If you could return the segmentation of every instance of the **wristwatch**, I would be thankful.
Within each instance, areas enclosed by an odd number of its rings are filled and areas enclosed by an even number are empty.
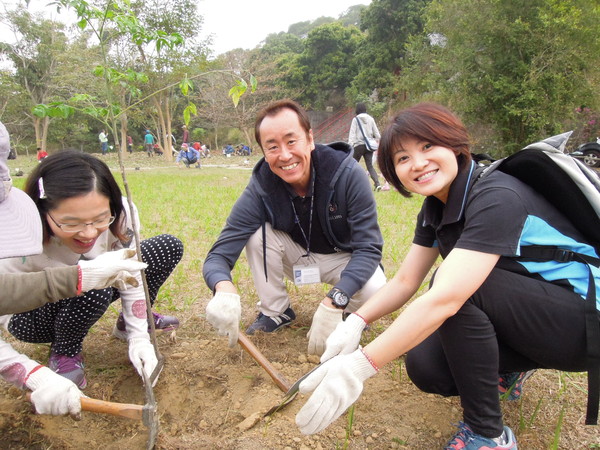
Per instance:
[[[340,309],[345,309],[348,304],[350,299],[344,292],[339,289],[334,287],[330,290],[326,296],[332,300],[333,306]]]

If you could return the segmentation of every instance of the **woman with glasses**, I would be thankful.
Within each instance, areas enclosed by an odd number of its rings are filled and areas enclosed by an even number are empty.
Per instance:
[[[75,151],[63,151],[45,158],[29,176],[24,189],[37,206],[43,225],[43,254],[35,256],[0,260],[0,273],[13,272],[33,272],[49,267],[75,266],[81,260],[92,260],[109,251],[134,247],[131,216],[125,205],[120,189],[106,164],[93,156]],[[48,304],[28,312],[12,315],[8,321],[8,331],[18,339],[26,342],[51,344],[49,367],[55,372],[69,379],[82,389],[87,385],[82,356],[82,343],[89,330],[116,299],[121,298],[122,309],[112,334],[127,340],[129,345],[129,358],[140,375],[144,371],[149,377],[157,363],[154,349],[149,339],[145,297],[141,281],[138,287],[122,290],[112,287],[88,291],[77,296]],[[147,265],[146,276],[151,302],[154,303],[158,290],[166,280],[182,257],[184,245],[175,237],[165,234],[141,241],[141,257]],[[159,331],[168,331],[179,327],[177,318],[153,313],[155,328]],[[135,210],[133,220],[139,225],[139,219]],[[0,321],[6,322],[6,315]]]

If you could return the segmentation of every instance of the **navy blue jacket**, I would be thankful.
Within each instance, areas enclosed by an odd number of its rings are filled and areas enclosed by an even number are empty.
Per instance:
[[[353,158],[351,147],[342,142],[327,145],[317,144],[311,156],[315,177],[315,208],[319,213],[322,228],[329,243],[337,250],[352,253],[351,257],[336,286],[350,296],[360,290],[373,274],[380,263],[382,255],[383,240],[377,221],[376,203],[366,173]],[[207,255],[203,268],[204,279],[212,291],[219,281],[231,280],[231,271],[250,237],[267,222],[275,229],[289,233],[296,225],[288,191],[283,180],[273,173],[263,157],[255,166],[249,184],[235,204],[219,237]]]

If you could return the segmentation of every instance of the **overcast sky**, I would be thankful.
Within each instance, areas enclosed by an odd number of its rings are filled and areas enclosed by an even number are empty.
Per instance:
[[[198,0],[198,13],[205,19],[199,36],[206,37],[213,33],[213,43],[212,47],[215,56],[236,48],[250,49],[255,47],[271,33],[286,32],[291,24],[309,20],[313,20],[322,16],[328,16],[336,19],[351,6],[359,4],[369,5],[372,0],[304,0],[300,1],[272,0],[254,0],[250,1],[236,0]],[[56,7],[47,6],[52,0],[30,0],[29,10],[33,11],[42,12],[46,18],[60,20],[66,17],[74,16],[72,12],[67,14],[57,14]],[[17,5],[19,0],[2,0],[3,8],[14,9]],[[6,28],[0,28],[0,34],[6,34]],[[10,40],[10,36],[2,36],[2,40],[6,39]]]
[[[351,6],[359,4],[369,5],[372,0],[297,0],[293,1],[279,0],[255,0],[251,1],[229,0],[198,0],[198,10],[204,21],[202,36],[206,36],[210,33],[214,34],[213,49],[216,55],[237,48],[252,49],[270,34],[283,31],[287,32],[289,26],[295,23],[315,19],[322,16],[329,16],[336,19]]]

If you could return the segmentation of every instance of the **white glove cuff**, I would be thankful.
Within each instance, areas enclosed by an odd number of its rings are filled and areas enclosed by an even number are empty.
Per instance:
[[[219,292],[214,296],[218,295],[220,300],[226,302],[240,302],[240,295],[233,293]]]
[[[138,345],[145,344],[152,345],[152,344],[149,338],[135,337],[133,338],[129,338],[128,341],[128,345],[130,348],[135,346]]]
[[[339,321],[341,317],[343,312],[341,309],[335,308],[331,308],[322,303],[320,303],[318,309],[321,311],[317,313],[320,315],[327,316],[325,320]]]
[[[58,376],[52,370],[47,367],[43,366],[38,366],[37,365],[38,369],[34,368],[29,374],[26,379],[25,384],[27,388],[33,391],[43,385],[49,382],[52,377]]]
[[[355,313],[353,313],[348,316],[344,322],[346,323],[346,327],[350,330],[354,332],[361,333],[367,325],[366,321],[359,315]]]
[[[353,353],[351,355],[353,361],[354,371],[359,378],[363,381],[378,373],[378,368],[368,355],[360,348]]]

